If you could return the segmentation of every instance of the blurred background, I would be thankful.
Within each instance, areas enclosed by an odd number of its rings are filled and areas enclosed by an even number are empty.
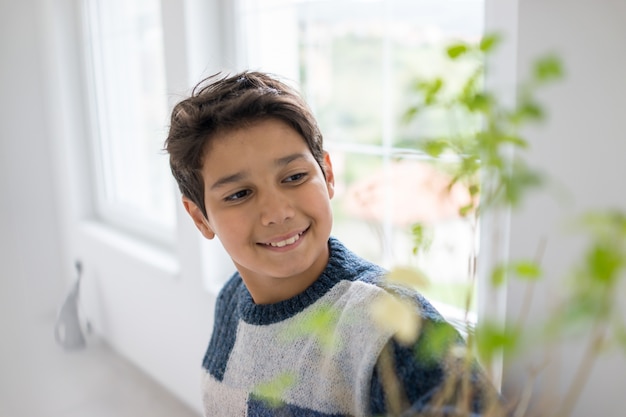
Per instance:
[[[559,222],[567,216],[592,207],[626,207],[623,179],[626,175],[626,137],[621,123],[626,112],[626,51],[620,44],[626,37],[626,3],[618,0],[133,0],[0,0],[0,258],[3,272],[0,281],[0,415],[9,417],[72,416],[200,415],[200,364],[210,336],[215,296],[234,269],[217,241],[203,241],[182,209],[161,145],[167,133],[169,110],[201,79],[218,71],[263,70],[280,75],[300,89],[317,116],[337,175],[334,234],[359,254],[385,266],[409,265],[421,268],[432,281],[425,294],[452,317],[462,308],[470,250],[478,247],[483,270],[498,260],[489,256],[533,257],[539,242],[549,242],[543,262],[547,277],[558,277],[574,258],[582,243],[568,238]],[[440,197],[447,179],[428,167],[426,156],[411,151],[419,140],[443,134],[452,127],[444,114],[433,114],[409,125],[402,117],[415,98],[411,88],[416,78],[440,74],[456,77],[442,55],[442,47],[452,41],[475,41],[491,30],[504,34],[504,42],[490,66],[487,82],[497,87],[505,99],[514,100],[516,83],[537,55],[554,51],[562,57],[567,71],[565,80],[542,94],[548,110],[548,122],[527,132],[533,147],[530,159],[549,174],[566,197],[561,200],[537,196],[519,211],[495,220],[484,219],[476,231],[455,215],[467,196]],[[626,381],[626,364],[621,356],[608,356],[596,368],[574,415],[621,416],[619,390]],[[76,261],[83,265],[78,313],[87,346],[68,351],[54,341],[54,326],[64,300],[77,279]],[[494,295],[482,290],[481,277],[474,289],[473,321],[488,313],[514,317],[521,310],[522,290],[512,285]],[[427,255],[413,256],[411,226],[418,221],[433,227],[435,238]],[[550,279],[540,289],[531,316],[544,317],[559,289]],[[516,389],[525,376],[516,363],[500,368],[504,388]],[[566,362],[580,357],[580,346],[568,346],[561,353]],[[470,121],[457,120],[454,128],[461,129]],[[562,385],[571,376],[566,365]],[[495,243],[492,230],[501,231]]]

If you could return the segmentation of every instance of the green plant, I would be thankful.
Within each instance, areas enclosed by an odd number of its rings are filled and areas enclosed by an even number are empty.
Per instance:
[[[450,83],[443,77],[415,80],[413,92],[416,100],[403,117],[407,123],[417,123],[430,112],[446,113],[452,120],[449,135],[423,139],[413,152],[456,161],[454,165],[446,164],[445,168],[451,179],[448,190],[460,183],[471,197],[470,202],[459,209],[459,214],[477,231],[479,217],[489,211],[515,209],[524,201],[529,191],[540,189],[546,179],[542,173],[528,164],[524,156],[530,144],[522,135],[525,128],[546,118],[546,112],[537,98],[537,92],[563,76],[562,64],[557,56],[551,54],[537,59],[531,69],[529,79],[518,86],[518,101],[509,107],[498,94],[489,90],[484,81],[489,57],[500,43],[500,36],[486,35],[478,44],[456,43],[444,49],[448,58],[467,69],[467,59],[474,70],[457,85]],[[555,308],[555,314],[530,328],[525,323],[527,309],[515,322],[504,325],[499,321],[482,320],[473,328],[467,323],[466,348],[449,351],[450,369],[461,371],[452,374],[435,400],[434,411],[429,414],[405,412],[401,416],[470,416],[469,403],[473,389],[469,377],[476,353],[485,365],[504,352],[511,356],[521,353],[530,346],[550,346],[563,340],[589,336],[586,350],[571,384],[557,407],[541,410],[541,416],[569,417],[597,357],[608,349],[620,349],[626,354],[626,325],[616,302],[619,291],[626,283],[626,212],[596,209],[572,221],[577,231],[584,236],[588,244],[579,258],[580,262],[564,275],[562,298]],[[408,343],[420,336],[419,314],[405,300],[388,297],[372,306],[372,314],[379,324],[392,329],[399,339]],[[489,275],[491,287],[498,288],[511,279],[525,281],[530,288],[545,275],[541,266],[542,248],[538,248],[537,259],[515,259],[495,266]],[[296,336],[303,333],[315,335],[325,349],[333,349],[337,341],[329,338],[325,331],[336,318],[333,309],[315,311],[294,326],[293,332]],[[495,397],[485,408],[482,417],[527,416],[530,391],[507,403]],[[390,416],[400,415],[404,407],[400,385],[394,376],[387,352],[383,351],[383,382],[387,387]],[[423,288],[429,280],[421,272],[403,267],[391,269],[386,279],[393,284]],[[258,387],[259,397],[271,400],[280,397],[283,391],[297,382],[292,375],[286,374]],[[411,226],[415,253],[427,251],[432,238],[432,231],[425,223]],[[466,310],[471,304],[477,272],[475,267],[469,270],[465,299]],[[450,334],[429,333],[434,353],[446,345]],[[437,412],[438,407],[452,399],[458,404],[456,411]],[[524,307],[530,308],[532,290],[528,290]],[[473,251],[470,264],[475,266],[477,254]],[[433,352],[419,352],[427,357]]]
[[[458,213],[476,229],[479,216],[489,210],[514,209],[522,203],[530,189],[539,189],[545,182],[545,176],[527,163],[524,156],[530,145],[522,134],[525,127],[545,119],[546,112],[537,98],[537,92],[563,76],[562,64],[557,56],[552,54],[537,59],[531,69],[529,79],[518,86],[518,100],[514,106],[507,106],[498,95],[486,88],[484,80],[489,56],[501,42],[500,36],[492,34],[484,37],[478,44],[456,43],[447,47],[445,53],[453,62],[472,60],[475,69],[456,88],[442,77],[419,79],[414,83],[415,103],[405,112],[406,123],[417,123],[431,111],[444,112],[451,118],[449,135],[423,139],[415,151],[425,153],[436,159],[444,157],[457,162],[451,170],[450,190],[455,184],[463,184],[471,198],[470,203],[460,208]],[[579,264],[565,277],[564,295],[553,316],[529,330],[524,327],[524,314],[516,322],[504,326],[501,322],[488,320],[477,324],[475,331],[469,331],[467,357],[476,352],[484,363],[489,363],[503,351],[510,355],[522,352],[528,345],[541,343],[547,346],[555,341],[591,334],[587,350],[578,368],[576,376],[557,409],[543,410],[544,415],[564,417],[570,414],[598,355],[608,347],[616,346],[626,352],[626,327],[616,303],[616,296],[626,274],[626,212],[597,210],[587,213],[574,222],[589,242]],[[498,288],[511,278],[527,281],[530,286],[543,276],[539,253],[538,259],[512,260],[496,266],[491,273],[491,285]],[[412,227],[416,246],[414,252],[425,250],[428,225],[418,224]],[[471,304],[477,269],[472,268],[469,273],[470,288],[466,295],[466,308]],[[527,400],[507,405],[518,416],[526,415]],[[400,281],[419,288],[425,278],[411,282],[411,274],[405,272]],[[500,416],[505,410],[495,408],[488,411],[487,415]],[[531,302],[531,290],[525,300],[527,308]],[[465,120],[461,126],[453,120]],[[393,271],[388,279],[395,280]],[[471,263],[475,265],[475,252]]]

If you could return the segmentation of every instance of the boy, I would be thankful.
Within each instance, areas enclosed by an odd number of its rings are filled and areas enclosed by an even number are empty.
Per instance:
[[[238,270],[226,283],[217,300],[214,329],[204,361],[203,397],[205,416],[361,416],[440,411],[450,413],[481,408],[482,395],[470,395],[459,409],[445,381],[459,382],[454,367],[443,361],[448,349],[428,350],[429,339],[442,334],[452,335],[443,343],[448,347],[458,344],[460,338],[422,296],[387,287],[383,280],[385,271],[353,254],[331,235],[332,219],[330,200],[334,194],[334,175],[329,155],[323,150],[322,135],[308,106],[294,90],[266,73],[246,72],[228,77],[213,76],[197,85],[191,96],[175,106],[165,147],[169,153],[172,172],[181,190],[184,207],[205,239],[218,237]],[[394,292],[412,299],[422,318],[420,338],[411,346],[397,341],[392,330],[374,326],[370,313],[372,303]],[[325,339],[315,331],[302,331],[302,325],[317,312],[330,312],[323,328]],[[468,377],[474,391],[483,391],[481,372],[473,370]],[[329,347],[323,340],[333,340]]]

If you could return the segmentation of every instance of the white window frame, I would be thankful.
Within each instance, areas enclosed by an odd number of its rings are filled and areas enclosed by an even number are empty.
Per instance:
[[[120,203],[114,201],[107,195],[115,185],[111,180],[112,167],[108,166],[113,158],[109,150],[114,144],[109,143],[108,120],[101,119],[112,109],[107,104],[105,94],[108,86],[102,83],[106,74],[98,71],[106,66],[100,61],[105,58],[99,36],[101,32],[98,20],[97,0],[80,0],[85,68],[85,84],[89,131],[91,174],[93,193],[93,216],[102,224],[113,228],[134,238],[165,249],[172,249],[175,244],[175,208],[171,206],[172,216],[168,221],[159,221],[160,216],[153,216],[157,213],[138,212]],[[161,186],[166,196],[175,196],[172,177],[164,174],[168,181]],[[155,146],[153,150],[155,158],[162,158],[164,173],[167,168],[165,155],[160,153],[160,148]],[[164,117],[162,126],[154,126],[155,134],[162,131],[162,138],[165,139],[167,119]],[[134,138],[124,138],[132,148]],[[166,97],[162,97],[163,107],[167,105]],[[161,15],[161,33],[164,19]],[[174,205],[174,199],[167,204]],[[166,71],[164,61],[162,71]],[[159,8],[161,4],[156,0]]]

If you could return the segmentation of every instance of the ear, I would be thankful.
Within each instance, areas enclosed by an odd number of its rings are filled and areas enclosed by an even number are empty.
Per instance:
[[[189,199],[183,195],[182,202],[186,210],[191,217],[194,223],[199,230],[205,238],[209,239],[213,239],[215,236],[215,234],[208,222],[201,209],[193,202]]]
[[[334,195],[334,186],[335,182],[333,169],[329,154],[328,152],[324,152],[324,170],[329,197],[332,199]]]

